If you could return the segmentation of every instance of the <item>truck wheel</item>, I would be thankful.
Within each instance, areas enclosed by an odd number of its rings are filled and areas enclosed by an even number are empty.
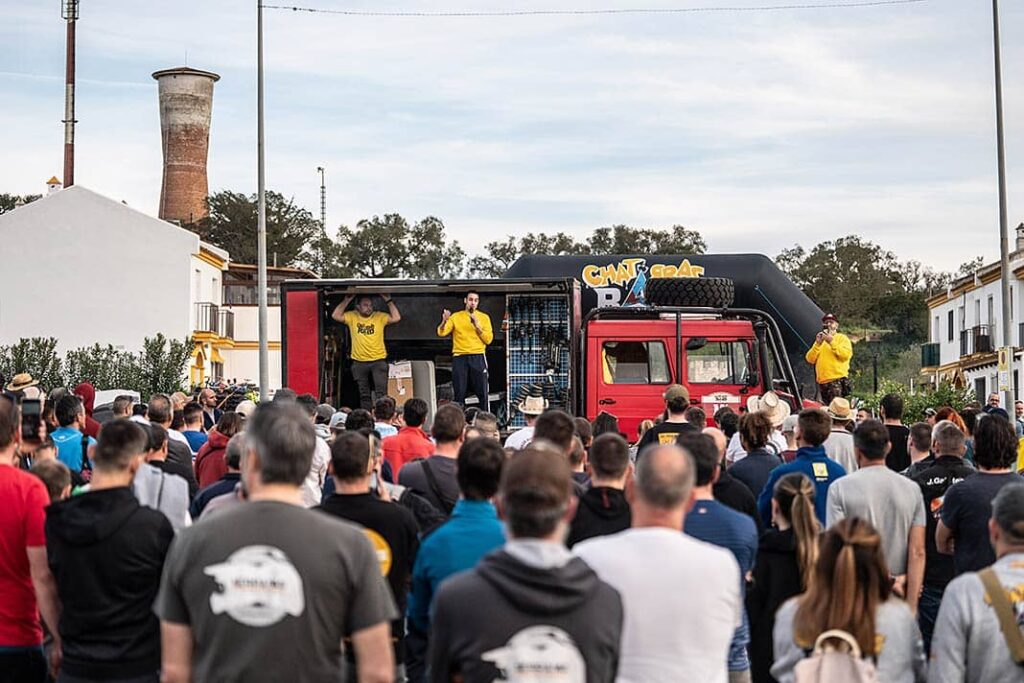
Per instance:
[[[732,306],[734,301],[734,282],[727,278],[701,278],[667,277],[665,278],[651,278],[647,280],[645,294],[647,304],[653,306],[684,306],[718,308],[726,308]]]

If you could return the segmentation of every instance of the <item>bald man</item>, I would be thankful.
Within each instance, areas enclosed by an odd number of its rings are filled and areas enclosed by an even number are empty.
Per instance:
[[[621,680],[667,680],[698,683],[726,679],[728,651],[734,630],[741,624],[740,571],[732,553],[682,534],[686,514],[694,503],[695,469],[691,455],[678,446],[671,444],[650,446],[638,463],[636,481],[629,494],[632,511],[632,528],[621,533],[580,542],[573,550],[603,579],[618,591],[626,608],[618,675]],[[642,573],[635,572],[636,556],[659,557],[658,563]],[[701,586],[700,591],[678,591],[678,585]]]

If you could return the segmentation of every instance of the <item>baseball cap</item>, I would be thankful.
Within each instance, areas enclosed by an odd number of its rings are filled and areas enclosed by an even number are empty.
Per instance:
[[[338,411],[331,416],[329,424],[329,428],[334,429],[344,429],[348,415],[348,414],[342,411]]]
[[[255,410],[256,406],[255,402],[249,399],[246,399],[238,403],[234,411],[241,414],[248,419]]]
[[[317,407],[316,414],[317,418],[324,421],[329,421],[336,411],[333,407],[328,404],[321,404]]]
[[[822,322],[833,321],[838,322],[838,321],[837,317],[832,312],[825,314],[822,319]]]
[[[689,401],[689,393],[686,387],[679,384],[671,384],[666,390],[663,395],[664,400],[668,401],[679,398],[683,398]]]

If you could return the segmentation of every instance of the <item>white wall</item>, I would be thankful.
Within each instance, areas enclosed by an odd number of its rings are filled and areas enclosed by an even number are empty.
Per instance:
[[[199,247],[199,236],[76,185],[0,216],[0,343],[11,343],[21,337],[48,336],[58,337],[61,351],[95,343],[112,344],[131,350],[140,349],[143,338],[159,332],[180,340],[191,332],[190,264]]]
[[[258,342],[258,306],[226,306],[225,308],[234,313],[234,340]],[[281,310],[279,306],[268,306],[268,341],[278,343],[281,339]]]
[[[258,349],[235,349],[225,349],[220,352],[225,359],[224,370],[224,377],[229,380],[235,379],[240,382],[248,381],[258,385],[259,373]],[[271,391],[281,387],[281,350],[270,349],[268,357],[268,386]]]

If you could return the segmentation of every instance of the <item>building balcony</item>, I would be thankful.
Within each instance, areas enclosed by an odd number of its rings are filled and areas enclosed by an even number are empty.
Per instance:
[[[195,320],[194,333],[196,337],[207,341],[230,340],[234,338],[234,312],[223,309],[211,302],[196,302],[195,307]]]
[[[960,356],[962,357],[980,353],[990,353],[995,351],[989,325],[979,325],[974,327],[960,332]]]
[[[922,368],[928,368],[937,367],[941,364],[940,359],[940,342],[921,344],[921,362]]]
[[[221,309],[218,314],[218,325],[217,334],[224,339],[234,339],[234,314],[232,311]]]
[[[197,302],[195,305],[195,326],[194,328],[196,332],[206,332],[214,334],[218,334],[218,317],[219,307],[215,304],[211,302]]]

